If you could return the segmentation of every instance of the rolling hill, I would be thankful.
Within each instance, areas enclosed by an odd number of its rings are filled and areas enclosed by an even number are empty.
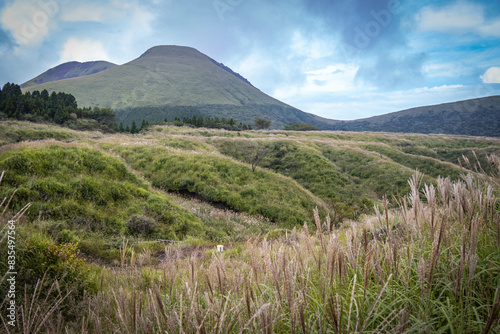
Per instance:
[[[193,48],[177,46],[157,46],[148,50],[138,58],[128,63],[91,75],[50,82],[28,87],[29,91],[37,90],[60,91],[73,94],[81,107],[93,106],[110,107],[115,110],[118,121],[127,124],[144,119],[151,121],[162,121],[166,118],[199,116],[232,118],[240,122],[251,124],[256,117],[266,117],[272,120],[274,129],[293,122],[306,122],[321,126],[322,122],[315,120],[313,116],[281,102],[261,92],[240,75]]]
[[[65,79],[85,76],[101,72],[114,67],[118,66],[118,65],[105,61],[78,62],[74,61],[70,62],[67,62],[50,69],[34,78],[22,84],[21,87],[24,88],[36,85]]]
[[[483,98],[473,99],[443,104],[420,107],[359,120],[349,121],[335,121],[331,122],[331,130],[357,131],[367,131],[436,134],[453,134],[479,136],[487,136],[496,137],[500,136],[500,96],[492,96]]]

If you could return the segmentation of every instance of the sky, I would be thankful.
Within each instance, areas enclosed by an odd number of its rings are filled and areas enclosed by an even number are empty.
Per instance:
[[[304,111],[328,118],[346,120],[363,118],[414,107],[462,100],[500,94],[500,1],[423,0],[187,0],[0,0],[0,83],[13,82],[20,84],[63,62],[102,60],[123,64],[136,58],[155,45],[180,45],[193,47],[238,72],[263,92]]]

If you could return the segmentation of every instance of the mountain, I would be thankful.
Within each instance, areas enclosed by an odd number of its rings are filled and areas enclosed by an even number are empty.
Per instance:
[[[104,62],[79,63],[73,62],[60,65],[29,81],[22,86],[29,91],[38,90],[59,91],[74,94],[80,107],[109,107],[114,109],[117,121],[129,126],[134,121],[139,124],[144,118],[150,122],[167,120],[171,121],[176,117],[218,117],[232,118],[239,122],[253,124],[254,118],[263,117],[272,120],[272,128],[282,128],[289,123],[300,122],[310,123],[322,130],[329,130],[450,134],[484,136],[500,136],[500,96],[489,97],[415,108],[359,120],[349,121],[331,120],[304,112],[266,95],[238,73],[193,48],[169,45],[152,47],[138,58],[120,66]],[[40,84],[31,86],[34,82]]]
[[[36,85],[60,80],[64,79],[80,77],[89,75],[104,71],[111,68],[118,66],[118,65],[105,61],[78,62],[74,61],[70,62],[67,62],[50,69],[34,78],[22,84],[21,87],[24,88]]]
[[[437,134],[450,134],[498,137],[500,136],[500,96],[487,97],[429,106],[420,107],[368,118],[351,121],[329,121],[330,129],[334,130],[355,131],[366,131],[412,133]]]
[[[178,46],[157,46],[148,50],[138,58],[128,63],[92,75],[49,82],[28,87],[29,91],[38,90],[59,91],[74,94],[80,107],[93,106],[114,108],[118,121],[127,124],[144,119],[151,121],[173,120],[174,117],[219,117],[232,118],[240,122],[251,124],[256,117],[265,117],[272,120],[272,128],[281,128],[285,125],[294,122],[308,122],[324,129],[323,122],[315,119],[313,115],[305,113],[295,108],[270,97],[253,86],[242,76],[193,48]]]

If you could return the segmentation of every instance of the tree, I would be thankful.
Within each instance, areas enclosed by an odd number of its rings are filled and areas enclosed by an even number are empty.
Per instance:
[[[120,132],[124,132],[125,130],[122,123],[120,122],[118,130]]]
[[[137,126],[135,122],[136,121],[133,121],[131,127],[130,131],[133,135],[134,134],[138,132]]]
[[[72,109],[68,107],[66,108],[57,108],[54,115],[54,120],[57,124],[61,124],[65,122],[69,117],[70,113],[72,110]]]
[[[302,123],[294,122],[296,123],[291,123],[284,127],[284,130],[305,131],[313,131],[318,130],[318,128],[308,123]]]
[[[240,148],[242,154],[247,162],[251,164],[252,172],[255,172],[256,168],[259,164],[265,157],[269,151],[267,147],[258,143],[254,142],[242,142]]]
[[[272,122],[272,121],[265,118],[258,118],[254,120],[254,122],[255,126],[260,129],[266,129],[270,127]]]

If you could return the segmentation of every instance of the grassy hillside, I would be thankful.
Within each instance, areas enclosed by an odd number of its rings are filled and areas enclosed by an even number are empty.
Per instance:
[[[32,141],[48,139],[54,139],[60,141],[70,141],[78,138],[96,136],[101,134],[97,132],[90,132],[76,131],[54,125],[42,124],[14,121],[2,121],[0,124],[0,146],[11,143],[15,143],[23,141]]]
[[[11,209],[17,210],[30,201],[31,206],[25,217],[30,221],[36,220],[46,222],[46,229],[59,240],[65,242],[80,241],[84,251],[92,255],[107,257],[113,255],[117,255],[118,247],[110,247],[113,241],[120,241],[123,236],[133,238],[142,237],[180,240],[188,235],[204,237],[206,229],[196,217],[171,202],[168,196],[151,189],[149,185],[130,172],[123,163],[95,149],[70,145],[40,142],[36,144],[19,145],[0,151],[0,170],[5,171],[0,197],[9,196],[16,188],[16,203]],[[144,219],[137,224],[143,223],[147,233],[130,223],[137,217]],[[146,226],[150,220],[151,226]],[[107,255],[108,250],[113,253]]]
[[[291,228],[312,222],[312,208],[319,206],[321,218],[329,213],[335,226],[372,213],[374,205],[379,205],[383,195],[398,196],[409,192],[410,187],[407,181],[417,169],[425,174],[423,182],[435,185],[439,176],[449,177],[453,181],[460,180],[465,169],[458,164],[464,155],[474,164],[478,161],[484,170],[492,172],[486,156],[500,152],[500,140],[458,136],[418,135],[376,133],[330,132],[258,131],[237,132],[169,126],[155,126],[137,135],[112,135],[95,132],[80,132],[59,127],[21,122],[2,122],[0,165],[7,172],[4,184],[5,194],[19,188],[17,195],[22,202],[34,202],[27,217],[51,221],[65,220],[54,236],[61,230],[77,228],[83,239],[89,234],[103,232],[114,238],[115,257],[120,237],[146,237],[132,235],[127,225],[134,215],[144,215],[158,222],[168,221],[146,239],[163,238],[181,240],[187,238],[196,243],[246,239],[253,234],[270,232],[274,229]],[[179,224],[170,218],[155,218],[149,199],[158,195],[161,201],[182,203],[181,207],[172,206],[170,215],[181,217]],[[207,212],[228,209],[229,215],[220,221],[214,221]],[[251,162],[255,150],[265,153],[253,173]],[[204,210],[191,210],[203,203]],[[108,165],[117,170],[105,172]],[[37,141],[32,144],[16,142]],[[255,217],[257,223],[248,223]],[[93,164],[99,169],[94,173]]]
[[[13,332],[7,325],[1,329],[11,333],[21,330],[28,332],[31,323],[39,324],[42,333],[98,333],[211,332],[214,328],[223,333],[263,332],[280,333],[320,332],[327,333],[496,333],[500,331],[500,157],[493,157],[488,176],[472,173],[462,177],[456,173],[459,167],[451,163],[462,151],[478,151],[477,158],[486,167],[485,153],[500,153],[500,140],[458,136],[433,136],[377,133],[253,131],[237,133],[228,131],[156,126],[138,135],[104,135],[97,137],[80,136],[71,144],[49,141],[3,145],[0,149],[0,169],[6,170],[0,185],[0,196],[8,196],[19,187],[3,220],[16,219],[16,248],[17,282],[25,288],[16,294],[18,326]],[[299,183],[321,196],[330,196],[328,189],[332,186],[341,199],[349,190],[381,204],[379,212],[335,225],[314,212],[313,205],[322,203],[303,189]],[[269,153],[254,173],[245,159],[245,152],[250,143]],[[163,246],[146,238],[162,231],[203,247],[188,247],[180,243]],[[0,233],[0,253],[7,254],[9,224]],[[399,200],[379,201],[383,192],[400,190]],[[12,215],[29,200],[33,203],[22,218]],[[215,253],[212,241],[224,242],[225,252]],[[428,177],[412,171],[414,167],[427,168]],[[0,292],[5,296],[9,285],[0,280]],[[7,305],[2,305],[0,316],[6,322]],[[7,272],[7,261],[0,261],[0,269]],[[299,227],[303,214],[310,224]],[[249,214],[263,214],[276,223]],[[22,122],[15,124],[17,130],[29,125]],[[190,196],[175,196],[171,191],[182,192]],[[227,211],[227,206],[249,213]],[[412,185],[400,180],[409,175]],[[280,225],[294,230],[276,230]],[[85,252],[86,262],[77,251]]]
[[[176,150],[167,150],[163,147],[150,145],[145,146],[140,145],[131,147],[115,146],[112,151],[117,153],[135,169],[141,171],[147,179],[151,181],[152,185],[165,190],[196,195],[211,203],[223,205],[233,210],[246,212],[252,215],[261,215],[273,222],[285,227],[290,228],[312,220],[311,207],[319,206],[324,215],[326,205],[312,196],[291,180],[267,171],[261,170],[252,171],[249,166],[215,154],[200,154],[193,152],[180,152]]]
[[[117,66],[118,65],[105,61],[97,61],[85,62],[83,63],[74,61],[62,64],[50,69],[34,78],[22,84],[21,87],[24,88],[49,82],[95,74]]]
[[[355,131],[379,131],[383,132],[452,134],[500,137],[500,96],[492,96],[488,97],[450,103],[414,108],[397,112],[369,118],[351,121],[340,121],[331,125],[331,130]]]
[[[162,121],[166,118],[172,120],[176,117],[190,116],[221,117],[233,118],[239,122],[252,123],[256,117],[267,117],[273,121],[273,127],[278,128],[292,122],[316,122],[312,116],[270,97],[251,85],[248,81],[221,64],[192,48],[175,46],[158,46],[148,50],[140,57],[128,63],[93,75],[51,82],[29,87],[29,91],[37,90],[62,91],[74,95],[80,107],[96,106],[113,108],[116,112],[117,120],[125,125],[145,119],[149,121]]]

